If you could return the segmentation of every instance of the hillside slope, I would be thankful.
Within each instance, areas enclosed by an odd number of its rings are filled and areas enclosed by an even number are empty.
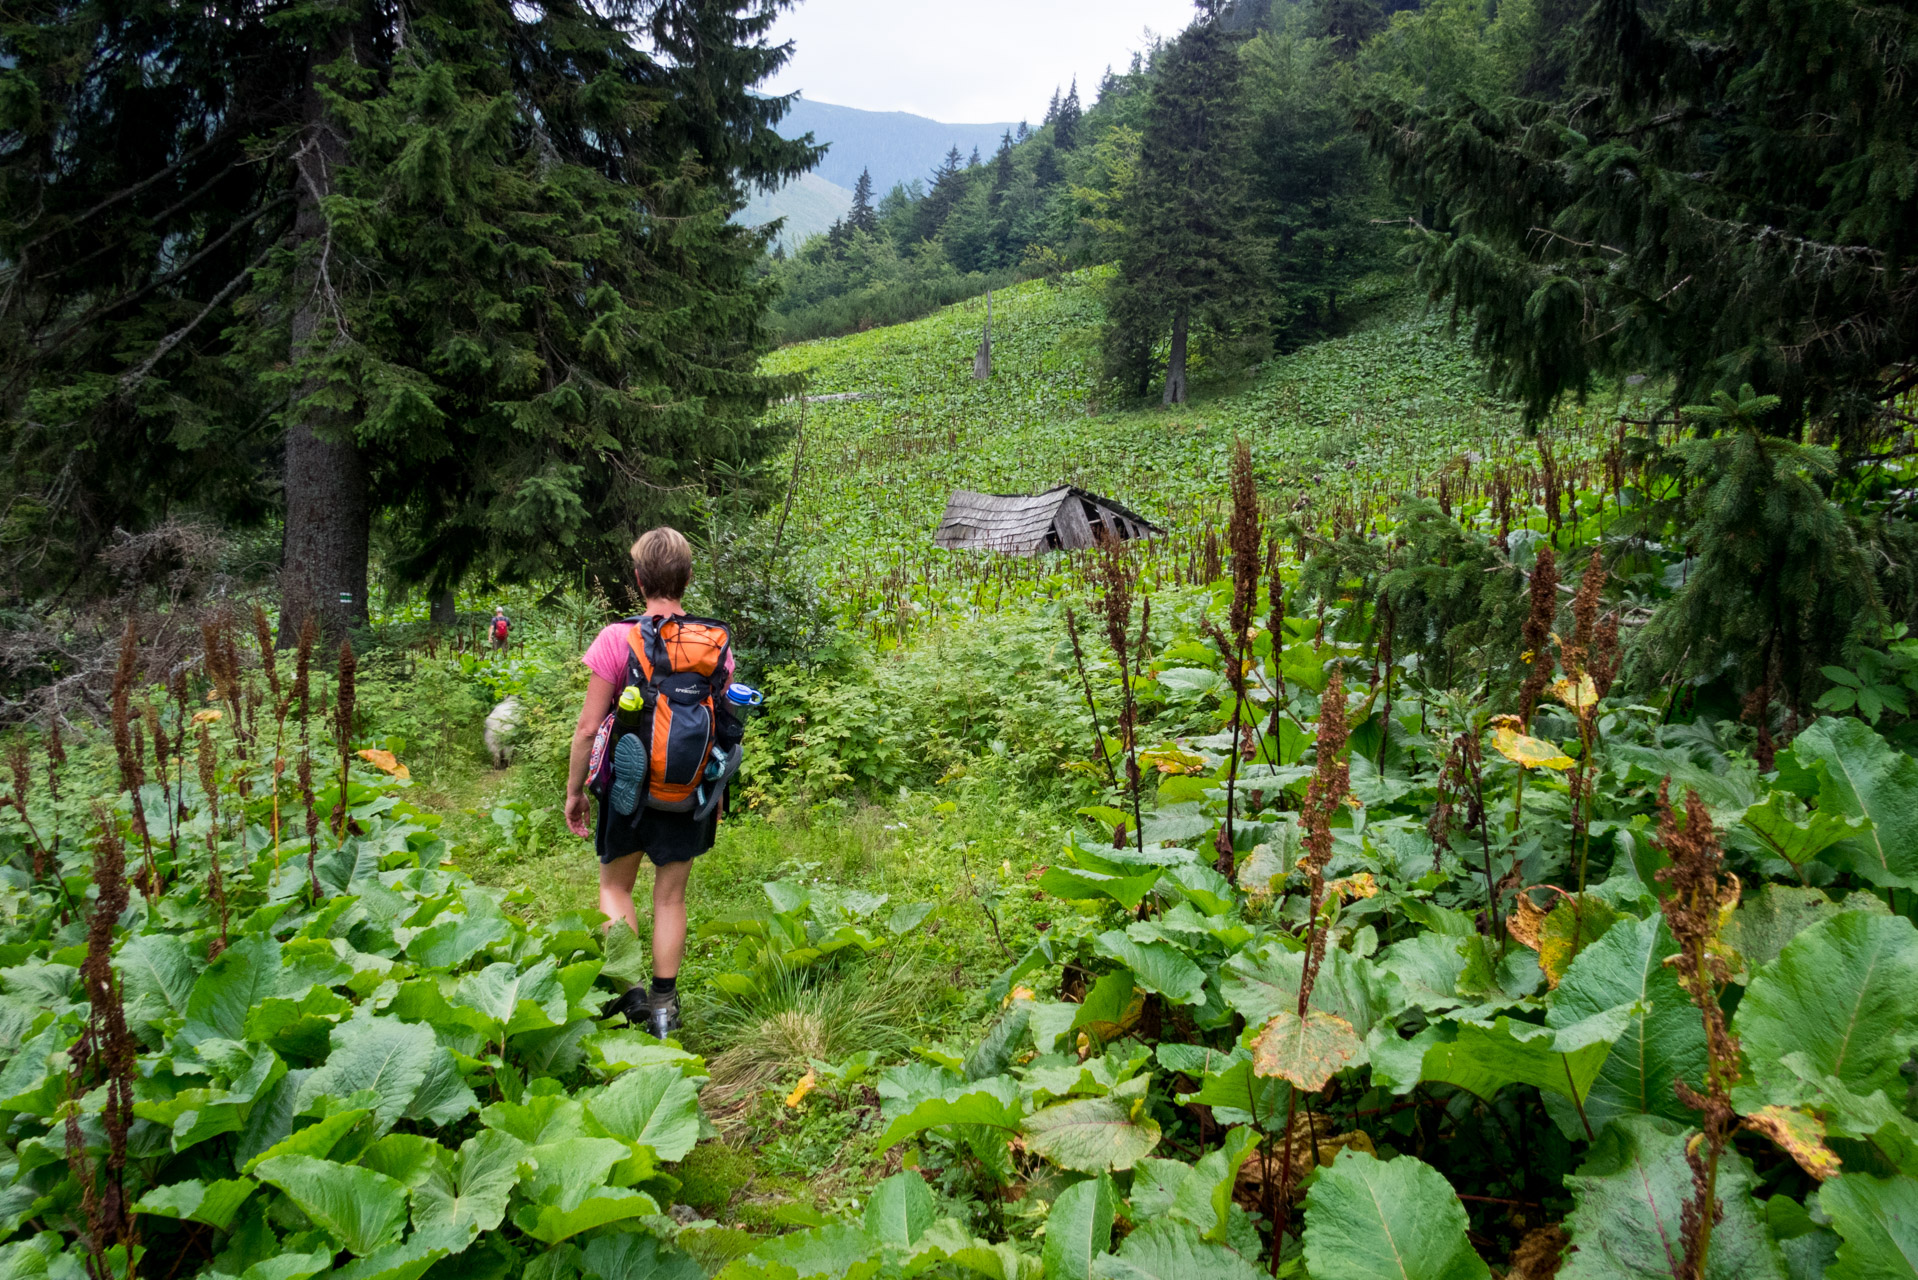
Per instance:
[[[1082,272],[1055,283],[1033,281],[994,295],[994,378],[981,385],[970,376],[986,300],[970,299],[917,322],[783,348],[767,359],[770,371],[809,373],[812,395],[856,393],[860,398],[806,404],[804,456],[790,520],[824,580],[839,584],[849,608],[863,608],[884,579],[933,577],[960,557],[933,549],[930,538],[952,488],[1021,493],[1068,482],[1117,498],[1189,542],[1217,519],[1231,445],[1241,435],[1251,442],[1263,492],[1280,506],[1375,508],[1469,451],[1484,455],[1508,451],[1524,439],[1517,411],[1487,394],[1465,342],[1448,334],[1443,320],[1409,297],[1384,304],[1352,333],[1276,358],[1231,386],[1200,384],[1192,404],[1172,410],[1105,406],[1097,377],[1101,318],[1099,272]],[[799,407],[788,404],[775,412],[792,421]]]
[[[807,173],[771,193],[753,193],[744,208],[735,215],[734,221],[749,226],[760,226],[780,217],[785,220],[774,242],[790,251],[812,236],[823,234],[852,208],[853,191],[830,182],[816,173]]]

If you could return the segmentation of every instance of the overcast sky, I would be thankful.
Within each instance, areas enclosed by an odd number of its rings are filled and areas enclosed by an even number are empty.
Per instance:
[[[1143,46],[1147,28],[1167,37],[1181,30],[1193,14],[1192,0],[802,0],[780,20],[776,38],[796,41],[795,58],[764,90],[777,95],[798,90],[812,100],[874,110],[904,110],[946,122],[1039,122],[1055,85],[1066,85],[1076,74],[1088,105],[1107,64],[1123,71],[1132,51]]]

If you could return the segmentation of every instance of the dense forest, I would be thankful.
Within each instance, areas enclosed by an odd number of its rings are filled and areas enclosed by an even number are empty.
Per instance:
[[[1918,266],[1912,15],[1854,0],[1197,0],[1189,22],[1095,84],[1062,83],[1037,122],[886,193],[862,178],[849,216],[789,254],[739,211],[821,161],[764,86],[794,51],[772,39],[785,0],[72,3],[0,11],[0,1280],[703,1280],[1918,1280]],[[583,711],[595,636],[645,647],[629,543],[662,522],[691,538],[690,611],[728,623],[735,658],[674,693],[695,738],[725,697],[745,721],[735,756],[692,745],[694,799],[723,812],[691,867],[576,838],[589,759],[612,805],[665,714]],[[947,526],[954,492],[1039,494],[1139,517],[1081,550],[1036,551]],[[610,911],[626,869],[654,888],[634,930]]]

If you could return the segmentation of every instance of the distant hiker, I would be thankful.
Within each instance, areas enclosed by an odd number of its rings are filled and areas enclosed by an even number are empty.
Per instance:
[[[643,613],[605,627],[582,656],[590,680],[573,741],[564,810],[569,828],[582,839],[592,835],[600,863],[599,903],[611,926],[621,920],[638,934],[638,916],[632,895],[642,853],[654,863],[651,990],[635,987],[606,1007],[605,1016],[623,1014],[661,1039],[681,1025],[676,985],[687,933],[685,894],[692,859],[713,847],[721,798],[739,762],[742,727],[725,695],[734,666],[729,629],[721,622],[687,616],[681,603],[692,575],[692,548],[678,531],[662,527],[645,533],[631,549],[636,581],[645,600]],[[588,790],[599,800],[596,823],[589,809]]]
[[[502,606],[496,606],[491,624],[492,648],[497,652],[507,651],[510,628],[510,622]]]

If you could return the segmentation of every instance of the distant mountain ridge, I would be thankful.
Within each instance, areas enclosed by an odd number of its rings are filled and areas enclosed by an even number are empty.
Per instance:
[[[965,157],[976,147],[983,158],[994,154],[1004,133],[1017,127],[1012,123],[944,123],[906,112],[875,112],[797,97],[778,131],[791,139],[810,132],[816,141],[830,146],[815,172],[819,177],[848,190],[854,187],[863,168],[871,171],[876,202],[897,183],[926,180],[953,146]]]

